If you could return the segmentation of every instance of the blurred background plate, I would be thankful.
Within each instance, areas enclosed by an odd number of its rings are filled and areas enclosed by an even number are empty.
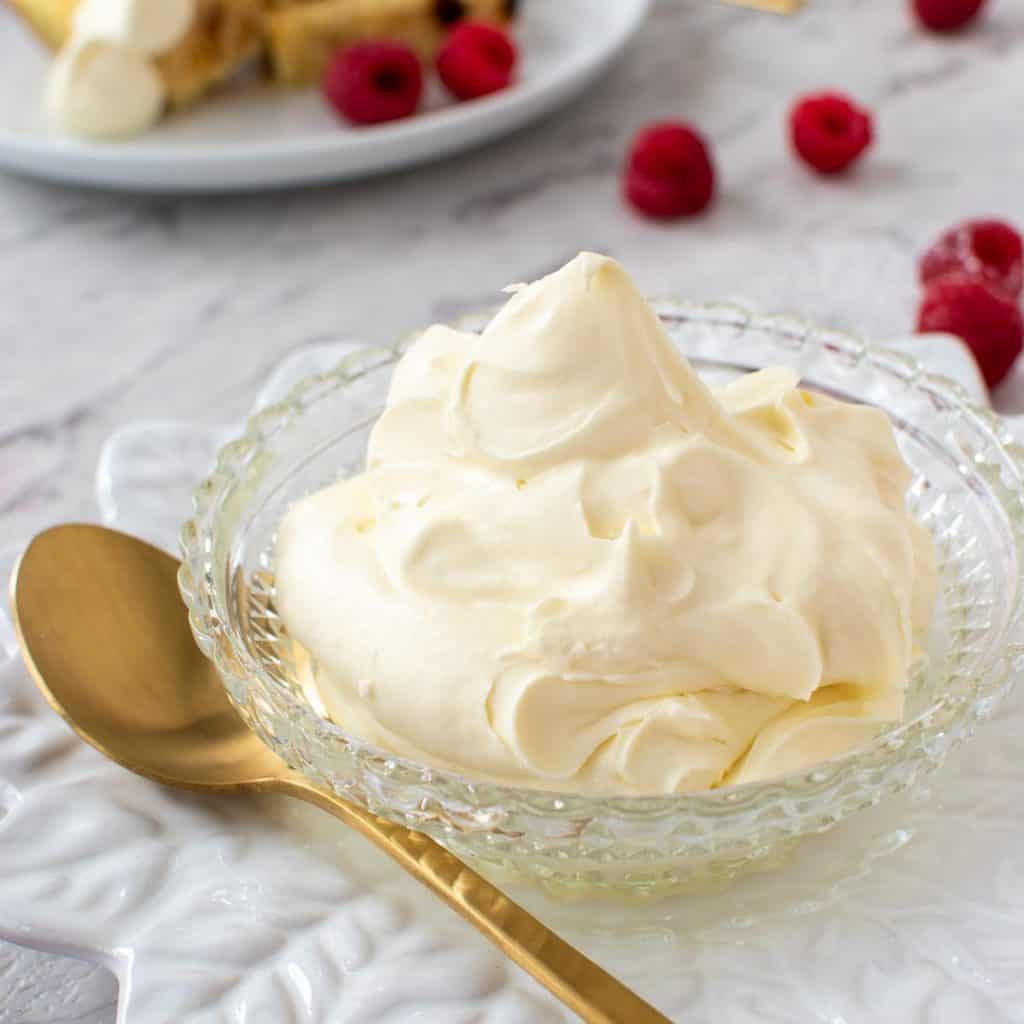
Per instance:
[[[522,60],[519,80],[513,89],[471,103],[449,104],[435,80],[428,90],[423,114],[389,125],[353,130],[341,122],[325,104],[318,89],[278,90],[257,81],[238,84],[199,108],[170,119],[140,138],[116,143],[96,143],[65,137],[49,126],[42,103],[50,56],[6,8],[0,11],[0,168],[62,182],[112,188],[169,192],[237,190],[335,181],[413,165],[505,134],[566,102],[593,80],[628,42],[649,7],[649,0],[536,0],[526,6],[517,30]]]

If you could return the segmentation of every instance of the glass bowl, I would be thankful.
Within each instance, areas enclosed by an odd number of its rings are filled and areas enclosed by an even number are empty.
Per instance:
[[[915,515],[933,531],[939,553],[941,593],[926,647],[928,657],[912,677],[906,718],[854,751],[794,775],[692,795],[650,797],[565,794],[490,784],[404,760],[347,734],[317,711],[296,680],[290,643],[274,610],[274,538],[279,519],[290,502],[362,467],[368,434],[382,408],[392,367],[409,343],[356,353],[332,372],[302,381],[288,399],[255,415],[241,438],[222,449],[215,471],[196,491],[193,517],[183,526],[180,584],[199,646],[215,661],[228,692],[246,721],[285,761],[317,782],[387,818],[427,833],[492,875],[531,880],[562,896],[628,892],[638,897],[728,879],[744,869],[771,866],[800,836],[821,831],[919,780],[994,710],[1024,660],[1020,581],[1024,520],[1022,451],[996,416],[974,404],[954,382],[927,374],[912,358],[789,318],[759,315],[731,306],[660,302],[655,305],[671,337],[704,376],[723,379],[774,363],[793,366],[806,385],[846,399],[876,404],[891,415],[904,456],[916,473],[908,497]],[[490,319],[483,314],[459,325],[477,331]]]

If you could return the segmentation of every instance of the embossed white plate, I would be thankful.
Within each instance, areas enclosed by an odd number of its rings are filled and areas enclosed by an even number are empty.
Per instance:
[[[146,136],[115,143],[96,143],[64,137],[49,125],[42,108],[45,78],[50,57],[5,6],[0,11],[0,168],[70,183],[137,190],[174,192],[231,190],[294,185],[345,179],[416,164],[504,134],[568,101],[599,74],[628,41],[646,13],[650,0],[536,0],[526,3],[517,34],[522,60],[518,83],[502,93],[470,103],[450,104],[434,82],[422,114],[396,123],[360,129],[348,128],[333,115],[316,89],[286,91],[255,83],[239,84],[193,110],[169,119]]]
[[[550,998],[437,901],[331,818],[278,799],[243,800],[171,792],[111,765],[75,738],[35,694],[0,617],[0,938],[102,961],[120,977],[120,1024],[552,1024],[570,1019]],[[931,780],[931,794],[894,798],[801,845],[792,862],[719,893],[703,893],[649,906],[554,905],[532,891],[516,891],[519,900],[674,1018],[695,1024],[1001,1024],[1024,1019],[1024,691],[1021,687],[997,716]],[[192,485],[226,431],[153,421],[123,428],[104,447],[96,489],[104,520],[171,547]],[[0,943],[0,1024],[112,1023],[108,986],[75,963],[63,972]],[[260,406],[279,398],[297,378],[333,365],[352,343],[305,348],[278,369],[259,398]],[[929,365],[983,396],[977,377],[956,342],[937,336],[893,343],[907,350],[927,351]],[[8,571],[15,550],[0,551],[0,573]]]

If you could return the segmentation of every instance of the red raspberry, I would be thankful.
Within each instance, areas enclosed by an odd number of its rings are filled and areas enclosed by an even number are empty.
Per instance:
[[[627,159],[624,181],[624,196],[637,210],[651,217],[668,219],[697,214],[704,210],[713,198],[715,183],[715,172],[706,143],[692,127],[680,122],[661,122],[644,127],[634,138]]]
[[[403,118],[416,112],[423,90],[423,76],[420,62],[414,51],[399,43],[384,41],[368,41],[358,43],[337,53],[331,61],[323,81],[323,93],[336,111],[356,124],[371,124]]]
[[[948,230],[924,253],[920,265],[920,278],[923,283],[952,272],[961,272],[985,281],[992,289],[1015,301],[1019,299],[1024,285],[1024,248],[1020,234],[1011,226],[1003,222],[992,220],[965,222]]]
[[[819,173],[832,175],[842,171],[859,157],[873,140],[871,114],[840,93],[823,92],[801,98],[793,108],[790,115],[790,129],[793,146],[801,158]]]
[[[441,80],[451,93],[460,100],[474,99],[506,88],[512,80],[517,60],[517,51],[509,35],[499,27],[480,21],[465,20],[459,23],[450,34],[438,54],[436,65]]]
[[[987,287],[982,281],[964,274],[952,274],[930,281],[919,310],[917,332],[943,331],[959,336],[971,350],[989,387],[994,388],[1002,381],[1021,352],[1024,345],[1024,321],[1016,304]]]
[[[912,0],[912,6],[919,20],[926,28],[939,32],[950,32],[961,28],[973,19],[985,5],[986,0]]]

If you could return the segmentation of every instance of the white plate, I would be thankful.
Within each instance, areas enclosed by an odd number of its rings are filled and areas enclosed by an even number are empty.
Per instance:
[[[4,7],[0,15],[0,168],[68,183],[147,191],[215,191],[294,185],[346,179],[410,165],[459,150],[510,131],[566,102],[596,77],[628,41],[647,11],[649,0],[536,0],[526,5],[517,34],[523,59],[518,84],[500,94],[466,104],[447,103],[435,82],[428,92],[425,113],[393,124],[356,130],[346,127],[327,107],[316,88],[284,92],[256,82],[240,84],[187,113],[171,118],[143,137],[118,143],[87,142],[62,136],[49,125],[41,104],[50,56]]]

